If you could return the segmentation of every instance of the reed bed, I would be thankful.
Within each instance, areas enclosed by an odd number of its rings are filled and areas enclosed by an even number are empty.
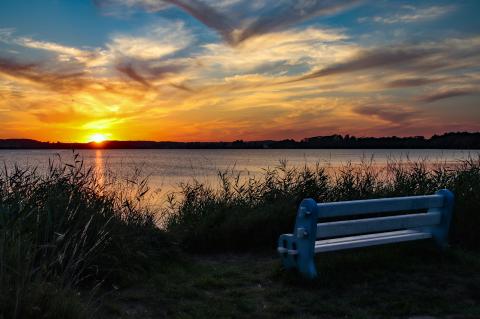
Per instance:
[[[91,168],[86,168],[78,155],[74,154],[71,163],[64,163],[60,160],[51,160],[46,174],[39,174],[35,168],[5,168],[0,175],[0,318],[84,318],[92,311],[88,301],[92,291],[102,286],[118,286],[141,273],[150,270],[156,261],[169,254],[166,234],[157,227],[154,214],[142,205],[142,199],[148,191],[147,180],[137,179],[129,180],[127,184],[111,179],[107,182],[98,178]],[[79,291],[88,292],[85,297],[79,295]]]
[[[451,242],[465,247],[477,249],[480,237],[480,158],[471,158],[457,163],[417,161],[392,161],[383,166],[376,165],[373,160],[365,160],[358,164],[349,163],[333,170],[327,165],[292,167],[282,160],[277,167],[265,169],[260,177],[245,178],[241,174],[230,171],[219,172],[218,176],[219,186],[210,186],[194,180],[180,185],[179,192],[169,194],[167,207],[162,210],[168,232],[175,236],[185,249],[197,252],[270,249],[274,247],[279,234],[291,231],[298,205],[303,198],[312,197],[318,202],[323,202],[398,196],[429,194],[446,187],[455,193],[456,199],[454,218],[451,234]]]

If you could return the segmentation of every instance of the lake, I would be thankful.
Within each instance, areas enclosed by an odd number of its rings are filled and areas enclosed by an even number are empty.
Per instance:
[[[412,150],[324,149],[307,149],[303,150],[285,149],[274,150],[270,149],[256,149],[252,150],[238,149],[233,150],[229,149],[208,150],[204,149],[189,150],[185,149],[121,150],[79,150],[78,152],[87,166],[93,166],[100,174],[104,173],[107,169],[121,177],[131,176],[136,170],[140,170],[142,175],[149,176],[150,186],[154,189],[170,190],[182,182],[189,181],[195,178],[203,182],[215,183],[218,170],[231,170],[247,175],[254,176],[262,172],[263,168],[278,166],[280,160],[285,160],[291,166],[313,165],[317,163],[328,165],[334,168],[350,162],[355,164],[365,160],[373,159],[376,165],[383,165],[390,161],[422,160],[430,162],[451,162],[480,156],[480,150]],[[70,164],[73,160],[72,150],[0,150],[0,162],[10,168],[15,164],[21,167],[36,166],[40,172],[46,170],[49,159],[59,159]]]

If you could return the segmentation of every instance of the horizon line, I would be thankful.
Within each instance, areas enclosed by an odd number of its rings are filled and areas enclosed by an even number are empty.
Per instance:
[[[84,145],[95,144],[100,146],[101,144],[115,142],[128,142],[132,143],[139,142],[162,143],[228,143],[241,142],[245,143],[262,142],[277,142],[288,141],[301,142],[307,139],[325,137],[341,136],[343,138],[347,137],[352,138],[361,138],[359,139],[372,138],[378,139],[385,138],[419,138],[430,139],[435,136],[441,136],[449,134],[480,134],[480,131],[449,131],[441,133],[434,133],[429,136],[421,135],[406,135],[402,136],[396,135],[374,136],[360,136],[336,133],[327,135],[319,135],[307,137],[298,140],[293,138],[275,139],[269,139],[249,140],[239,139],[227,141],[228,140],[210,141],[185,141],[163,140],[128,140],[114,139],[110,140],[106,139],[101,141],[91,141],[85,142],[73,141],[69,142],[63,141],[44,141],[31,138],[17,137],[19,138],[0,138],[0,141],[32,141],[40,143],[57,144],[79,144]]]

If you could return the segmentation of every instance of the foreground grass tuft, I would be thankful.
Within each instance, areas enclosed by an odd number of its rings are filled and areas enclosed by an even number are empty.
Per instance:
[[[157,228],[153,214],[141,205],[141,198],[146,192],[146,183],[141,181],[134,182],[137,186],[137,197],[127,197],[115,184],[102,181],[75,155],[72,164],[64,164],[58,161],[52,162],[46,174],[38,174],[34,168],[5,170],[0,175],[0,318],[38,318],[40,313],[42,318],[86,318],[87,311],[78,294],[79,289],[88,291],[102,284],[118,285],[150,269],[156,261],[170,254],[165,233]]]

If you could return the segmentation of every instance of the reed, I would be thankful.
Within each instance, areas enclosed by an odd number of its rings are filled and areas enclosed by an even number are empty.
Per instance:
[[[157,227],[154,214],[142,205],[142,198],[148,191],[147,180],[131,179],[128,192],[115,179],[100,180],[91,168],[86,168],[78,155],[74,154],[72,163],[63,163],[60,159],[51,161],[46,174],[39,174],[35,168],[4,168],[0,176],[0,318],[83,318],[90,312],[85,304],[85,298],[78,297],[78,291],[91,291],[102,284],[119,285],[130,277],[149,270],[163,255],[169,255],[166,234]],[[132,191],[138,195],[132,197]]]
[[[480,220],[480,158],[472,158],[454,163],[431,163],[424,161],[392,161],[383,166],[379,166],[372,160],[365,160],[359,164],[347,164],[333,169],[327,165],[291,167],[284,161],[274,168],[265,169],[260,177],[243,178],[240,174],[226,171],[218,174],[219,186],[210,186],[194,181],[182,184],[179,191],[170,195],[168,199],[168,204],[163,213],[166,218],[167,230],[176,237],[185,249],[193,251],[218,251],[268,249],[274,247],[279,234],[291,231],[298,205],[303,198],[312,197],[318,202],[322,202],[397,196],[430,194],[441,188],[448,188],[456,194],[456,205],[451,235],[451,242],[465,247],[478,249]]]

